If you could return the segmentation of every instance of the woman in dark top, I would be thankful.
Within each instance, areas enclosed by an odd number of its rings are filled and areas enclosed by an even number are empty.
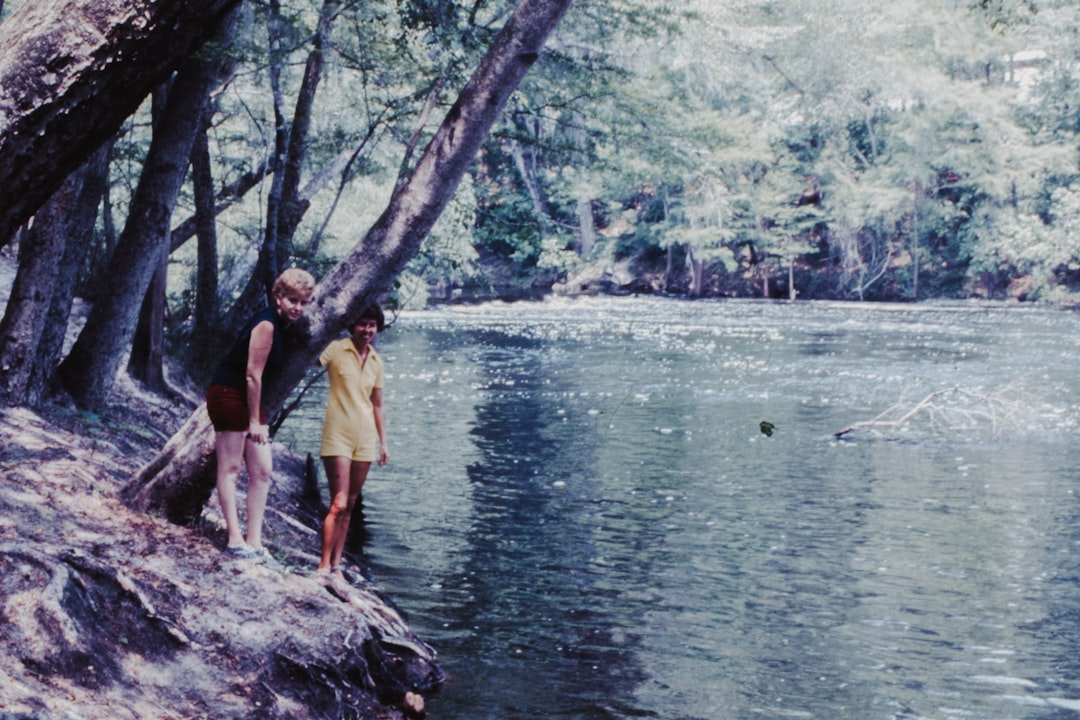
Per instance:
[[[285,359],[283,329],[302,315],[314,291],[315,279],[305,271],[293,268],[284,271],[276,280],[272,290],[273,304],[248,321],[215,375],[207,394],[207,410],[216,432],[215,445],[217,464],[217,495],[227,528],[227,552],[234,557],[268,559],[269,555],[262,544],[262,526],[272,470],[272,458],[267,421],[262,403],[262,388],[280,369]],[[236,499],[236,483],[243,462],[248,472],[247,501],[247,536],[241,532]]]

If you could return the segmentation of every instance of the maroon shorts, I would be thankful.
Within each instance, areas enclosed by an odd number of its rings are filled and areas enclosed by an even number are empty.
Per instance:
[[[249,424],[249,415],[245,392],[231,387],[220,385],[211,385],[208,390],[206,400],[207,410],[215,431],[222,432],[244,432],[248,430]],[[260,407],[260,422],[266,424],[264,410]]]

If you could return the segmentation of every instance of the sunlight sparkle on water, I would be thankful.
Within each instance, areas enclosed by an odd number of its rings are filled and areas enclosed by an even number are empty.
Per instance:
[[[1042,720],[1050,707],[1080,711],[1080,637],[1074,561],[1080,544],[1073,436],[1078,425],[1080,317],[1043,309],[837,303],[679,302],[642,298],[464,306],[403,314],[379,347],[388,359],[387,403],[394,460],[372,471],[363,495],[370,536],[364,549],[382,589],[409,613],[412,626],[437,648],[453,681],[432,702],[432,716],[488,719],[544,717],[551,687],[558,687],[561,718],[782,716],[890,720],[900,707],[913,717],[962,716]],[[935,391],[958,388],[900,427],[858,432],[838,442],[832,433],[895,408],[901,415]],[[764,419],[781,430],[768,440],[757,430]],[[507,650],[527,655],[528,663],[504,663]]]

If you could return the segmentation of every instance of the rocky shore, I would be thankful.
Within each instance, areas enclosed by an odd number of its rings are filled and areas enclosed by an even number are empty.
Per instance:
[[[196,400],[190,391],[171,401],[149,395],[122,381],[109,413],[96,417],[58,406],[35,410],[12,408],[0,410],[0,677],[0,720],[108,720],[162,718],[397,718],[423,715],[423,696],[443,682],[435,651],[412,632],[403,617],[356,566],[347,570],[344,581],[314,576],[322,500],[305,475],[306,460],[275,447],[275,474],[265,533],[275,563],[232,560],[223,551],[224,529],[213,502],[186,527],[129,511],[117,498],[119,488],[152,457],[189,414]]]

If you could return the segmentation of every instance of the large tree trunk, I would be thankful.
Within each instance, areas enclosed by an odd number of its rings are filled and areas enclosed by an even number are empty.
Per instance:
[[[207,130],[205,124],[199,131],[191,157],[192,183],[198,243],[194,311],[186,364],[190,373],[201,381],[211,370],[213,359],[219,356],[210,339],[215,336],[220,306],[218,295],[218,247],[215,217],[215,204]]]
[[[35,406],[50,393],[49,384],[63,352],[78,279],[94,237],[97,216],[107,192],[109,159],[111,155],[112,140],[97,150],[80,173],[83,177],[78,201],[67,218],[65,251],[59,261],[52,259],[53,291],[46,323],[39,342],[24,397],[24,404]]]
[[[214,448],[215,435],[204,402],[173,436],[158,455],[121,489],[120,496],[128,506],[147,512],[159,512],[174,524],[189,524],[199,517],[215,486],[216,480]]]
[[[131,350],[127,365],[127,372],[133,379],[142,383],[148,390],[163,395],[167,393],[163,364],[164,334],[164,323],[168,266],[168,253],[160,253],[158,268],[152,274],[150,283],[144,295],[132,341]],[[153,95],[153,121],[155,129],[160,123],[168,101],[168,91],[166,86],[161,86]],[[201,112],[205,103],[204,98],[198,98],[192,112]]]
[[[164,374],[164,324],[166,304],[166,292],[168,268],[168,257],[162,253],[159,266],[152,276],[151,281],[143,300],[133,338],[127,370],[130,377],[142,383],[148,390],[161,395],[167,395],[169,390]]]
[[[0,246],[6,241],[102,143],[115,133],[153,87],[161,83],[172,69],[210,37],[222,19],[241,0],[69,0],[65,2],[25,2],[0,25]]]
[[[143,299],[152,278],[168,252],[170,222],[174,205],[186,174],[195,137],[203,117],[203,108],[210,89],[219,82],[223,65],[191,57],[178,74],[168,94],[168,100],[161,122],[155,125],[152,141],[130,208],[130,212],[109,270],[111,292],[96,299],[85,326],[71,351],[58,370],[58,379],[81,408],[98,411],[104,408],[125,354],[130,349]],[[223,39],[230,36],[233,24],[230,17],[219,28]]]
[[[46,324],[54,290],[56,258],[63,256],[67,235],[67,221],[77,201],[83,177],[81,173],[73,173],[35,217],[35,221],[20,243],[18,269],[0,326],[0,405],[18,405],[23,403],[40,340]]]
[[[500,32],[407,179],[396,187],[387,208],[348,256],[326,276],[318,286],[286,366],[277,381],[266,388],[265,400],[271,413],[281,407],[292,388],[298,384],[326,344],[340,334],[350,318],[388,286],[416,252],[445,207],[509,97],[538,56],[547,37],[569,6],[571,0],[523,0]],[[210,496],[213,486],[213,433],[202,406],[168,444],[165,450],[122,489],[122,497],[135,509],[160,511],[176,521],[191,517]]]

